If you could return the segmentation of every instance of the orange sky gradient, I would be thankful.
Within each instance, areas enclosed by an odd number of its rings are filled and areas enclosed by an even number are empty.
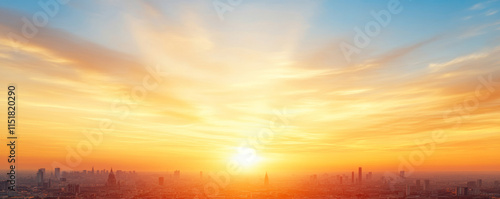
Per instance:
[[[241,7],[222,23],[216,18],[208,19],[197,11],[212,12],[210,6],[194,4],[196,11],[175,2],[173,6],[182,12],[173,19],[165,17],[153,4],[127,2],[113,18],[105,20],[91,14],[86,22],[96,28],[91,35],[82,36],[55,26],[46,26],[33,38],[13,51],[13,44],[4,32],[20,32],[20,22],[6,23],[6,18],[19,19],[23,14],[13,11],[2,10],[0,28],[0,79],[2,104],[5,110],[7,85],[15,82],[18,92],[18,169],[52,168],[54,161],[77,170],[92,168],[149,171],[194,171],[223,170],[227,162],[238,156],[238,148],[242,142],[267,127],[275,115],[274,110],[286,110],[282,117],[289,121],[285,129],[274,137],[264,149],[256,151],[256,162],[247,168],[249,172],[281,171],[304,172],[356,170],[360,165],[368,171],[397,171],[401,156],[406,159],[420,150],[418,143],[432,143],[432,133],[439,129],[447,135],[443,142],[437,143],[431,155],[425,155],[424,163],[415,167],[417,171],[452,170],[498,171],[500,167],[500,58],[500,40],[496,40],[474,52],[460,53],[441,59],[432,55],[453,49],[453,45],[462,41],[462,35],[452,31],[414,42],[408,42],[387,50],[379,50],[390,39],[390,35],[383,35],[371,44],[357,60],[347,64],[337,47],[339,42],[352,38],[349,34],[332,34],[328,36],[309,37],[310,18],[317,5],[301,3],[287,4],[287,9],[301,10],[302,15],[286,11],[251,3]],[[84,130],[97,130],[103,118],[112,122],[113,130],[105,131],[101,143],[94,145],[88,154],[80,154],[81,162],[72,167],[67,163],[68,147],[76,151],[80,143],[88,141]],[[143,86],[143,79],[150,74],[147,68],[157,67],[165,74],[158,87],[149,91],[143,101],[137,102],[128,98],[133,88]],[[469,110],[459,107],[471,99],[477,99],[477,107]],[[478,98],[477,87],[490,77],[494,83],[491,89],[481,87]],[[0,128],[6,129],[6,117],[1,117]],[[71,9],[86,10],[76,2]],[[112,32],[98,29],[107,24]],[[442,117],[451,110],[447,120]],[[123,115],[124,106],[130,112]],[[6,156],[7,150],[2,150],[2,156]],[[454,126],[460,120],[460,126]]]

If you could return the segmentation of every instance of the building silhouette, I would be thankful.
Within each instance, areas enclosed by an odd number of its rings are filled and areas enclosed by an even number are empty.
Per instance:
[[[357,183],[362,184],[362,167],[359,167],[358,170],[358,178],[359,182]]]
[[[269,180],[267,172],[266,173],[264,182],[265,186],[268,186],[269,184]]]
[[[111,170],[108,176],[107,182],[107,186],[109,186],[113,187],[117,185],[116,183],[116,179],[112,169],[111,167]]]
[[[77,194],[75,193],[80,193],[80,185],[76,184],[68,184],[66,188],[66,191],[70,193]]]
[[[36,178],[38,186],[43,186],[44,180],[44,173],[45,169],[42,168],[38,170],[37,174],[37,178]]]
[[[58,180],[62,177],[61,176],[60,168],[55,168],[55,176],[56,180]]]

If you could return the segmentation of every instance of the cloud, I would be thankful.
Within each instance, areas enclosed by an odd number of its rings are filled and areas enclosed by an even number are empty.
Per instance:
[[[477,3],[475,4],[471,7],[468,9],[473,10],[481,10],[485,8],[485,7],[484,3]]]
[[[486,16],[490,16],[495,14],[499,11],[497,10],[490,10],[486,12],[485,13]]]

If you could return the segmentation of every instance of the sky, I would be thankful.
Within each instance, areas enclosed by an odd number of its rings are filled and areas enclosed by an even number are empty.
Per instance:
[[[330,171],[350,171],[360,166],[372,171],[397,171],[401,165],[410,165],[417,171],[465,170],[490,171],[500,168],[499,144],[500,103],[500,0],[430,1],[393,0],[383,1],[284,1],[243,0],[238,4],[223,0],[149,1],[13,1],[1,0],[0,9],[0,81],[4,88],[10,84],[16,84],[18,104],[18,169],[30,169],[60,167],[66,169],[114,168],[123,170],[168,171],[179,169],[183,171],[224,170],[227,164],[236,161],[248,172],[279,171],[303,172]],[[387,13],[382,18],[384,25],[372,13]],[[6,128],[6,117],[2,117],[1,128]],[[7,148],[0,153],[7,155]],[[2,100],[7,98],[4,90]]]

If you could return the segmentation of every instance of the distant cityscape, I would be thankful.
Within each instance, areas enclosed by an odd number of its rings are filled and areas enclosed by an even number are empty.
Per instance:
[[[334,174],[330,173],[314,174],[306,176],[294,175],[277,177],[273,179],[273,174],[267,172],[260,176],[243,176],[234,180],[216,195],[207,195],[206,190],[208,182],[218,182],[218,177],[211,174],[205,176],[201,170],[198,175],[189,174],[185,175],[179,170],[166,173],[141,173],[134,171],[126,171],[109,169],[95,170],[92,166],[92,170],[72,171],[62,171],[59,167],[50,172],[41,167],[36,173],[20,175],[16,191],[8,191],[9,181],[4,179],[0,191],[0,198],[30,198],[65,199],[79,198],[83,199],[150,198],[194,199],[198,198],[271,199],[287,198],[294,199],[322,199],[326,198],[369,199],[408,199],[412,198],[427,199],[493,199],[500,198],[500,175],[476,175],[484,178],[473,179],[475,174],[455,174],[429,175],[424,178],[409,176],[404,171],[400,171],[397,175],[384,173],[363,172],[363,167],[349,173]]]

